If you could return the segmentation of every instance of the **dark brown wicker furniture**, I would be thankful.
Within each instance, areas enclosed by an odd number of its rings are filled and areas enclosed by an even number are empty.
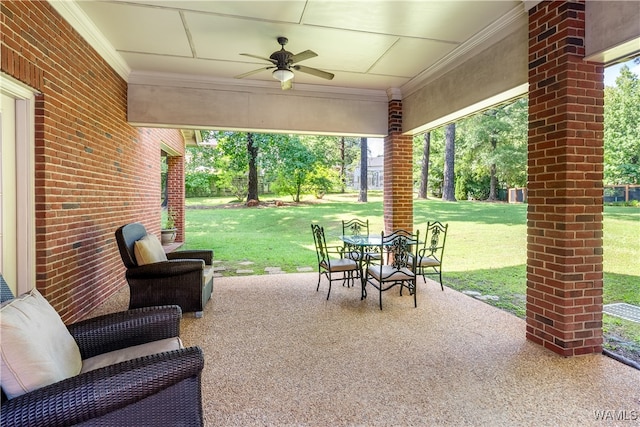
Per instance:
[[[202,280],[207,270],[212,268],[213,250],[193,250],[172,252],[167,254],[168,261],[144,265],[138,265],[134,250],[135,242],[147,234],[145,227],[139,223],[131,223],[117,229],[115,235],[121,257],[126,268],[126,276],[130,289],[130,309],[140,307],[175,304],[180,306],[183,312],[195,312],[196,317],[200,317],[207,302],[211,297],[213,289],[213,278],[212,273],[206,280]]]
[[[77,425],[94,426],[203,426],[201,391],[201,374],[204,364],[202,350],[196,346],[135,359],[81,374],[8,400],[3,393],[0,420],[0,426],[48,427]],[[107,352],[179,335],[181,311],[178,305],[137,309],[98,317],[67,326],[80,348],[83,359]]]

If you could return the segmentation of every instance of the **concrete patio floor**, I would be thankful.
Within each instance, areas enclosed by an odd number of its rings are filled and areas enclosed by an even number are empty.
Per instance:
[[[353,426],[428,426],[432,425],[535,426],[640,425],[640,371],[603,355],[564,358],[526,340],[524,320],[448,288],[442,291],[436,282],[418,283],[418,308],[413,308],[413,298],[394,289],[383,294],[384,311],[379,311],[377,292],[361,302],[359,287],[349,288],[334,284],[330,299],[326,300],[327,284],[324,280],[316,293],[317,272],[256,276],[222,277],[215,278],[213,299],[209,303],[201,320],[185,313],[182,324],[182,337],[185,345],[199,345],[204,350],[203,401],[206,426],[248,425]],[[125,309],[128,302],[128,290],[124,288],[94,314]]]

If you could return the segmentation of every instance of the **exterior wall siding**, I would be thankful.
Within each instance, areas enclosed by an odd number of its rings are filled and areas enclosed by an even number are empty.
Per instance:
[[[116,228],[128,222],[141,221],[151,233],[160,234],[160,140],[183,153],[184,145],[180,131],[168,129],[137,129],[127,124],[127,83],[44,1],[3,1],[0,7],[2,71],[40,92],[36,99],[35,159],[36,173],[36,286],[67,323],[80,319],[126,284],[123,267],[114,238]]]
[[[603,228],[603,65],[584,61],[585,1],[570,2],[542,2],[530,10],[529,75],[528,223],[527,270],[527,338],[564,356],[602,352]]]

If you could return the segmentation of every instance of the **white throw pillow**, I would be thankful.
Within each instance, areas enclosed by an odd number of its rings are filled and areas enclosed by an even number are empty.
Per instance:
[[[79,374],[82,367],[82,361],[79,348],[58,314],[48,302],[37,290],[33,290],[3,305],[0,309],[0,353],[1,357],[0,370],[0,379],[2,387],[9,399]]]
[[[160,242],[156,236],[152,234],[147,234],[145,237],[135,242],[134,252],[138,266],[149,264],[165,261],[167,261],[166,254]]]

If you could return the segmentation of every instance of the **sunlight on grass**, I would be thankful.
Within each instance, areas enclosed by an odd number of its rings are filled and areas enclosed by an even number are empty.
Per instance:
[[[252,269],[257,274],[264,274],[266,267],[279,267],[286,272],[295,272],[300,267],[316,268],[316,257],[310,223],[323,224],[329,245],[341,245],[342,220],[356,217],[370,220],[370,234],[379,234],[384,226],[382,192],[369,192],[367,203],[359,203],[357,193],[331,194],[320,200],[308,195],[298,204],[292,203],[290,198],[266,196],[262,201],[271,203],[255,208],[248,208],[231,198],[187,199],[186,228],[187,242],[184,249],[214,248],[216,259],[227,266],[227,275],[234,275],[237,268]],[[473,291],[497,297],[497,301],[486,302],[523,318],[525,314],[526,272],[526,205],[462,201],[454,203],[431,199],[427,200],[414,200],[414,227],[423,233],[429,220],[438,220],[449,225],[443,264],[444,285],[462,291]],[[640,278],[637,267],[640,256],[640,240],[638,236],[640,208],[606,206],[604,212],[604,303],[623,302],[640,305]],[[634,337],[640,347],[640,334],[637,325],[604,315],[604,328],[615,334]],[[283,201],[284,206],[275,207],[275,199]],[[240,262],[253,262],[248,267]]]

